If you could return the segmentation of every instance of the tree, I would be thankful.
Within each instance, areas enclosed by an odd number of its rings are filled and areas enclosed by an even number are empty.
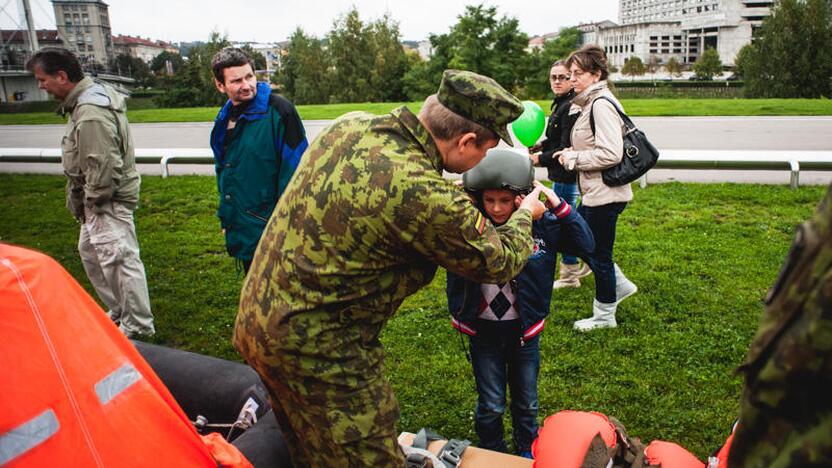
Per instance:
[[[369,38],[373,55],[372,67],[370,77],[371,95],[369,96],[371,101],[390,102],[405,100],[403,78],[408,68],[408,59],[402,46],[398,23],[392,20],[388,14],[373,23],[368,27]]]
[[[679,77],[682,73],[681,66],[677,58],[673,55],[668,61],[665,66],[667,73],[672,77]]]
[[[240,49],[250,57],[254,63],[254,70],[267,70],[267,60],[263,54],[253,49],[250,44],[244,44]]]
[[[372,93],[370,80],[373,57],[372,44],[369,34],[359,16],[357,9],[353,7],[348,13],[334,21],[332,30],[328,34],[329,51],[333,70],[332,77],[334,83],[332,97],[335,102],[361,102],[368,101]]]
[[[814,98],[822,96],[832,97],[832,84],[829,79],[832,74],[832,6],[828,0],[781,0],[775,4],[770,16],[764,20],[752,43],[740,51],[735,61],[737,72],[745,80],[745,93],[750,97],[775,97]]]
[[[647,63],[645,66],[645,71],[651,75],[651,80],[655,80],[654,74],[658,71],[660,64],[659,58],[654,55],[650,55]]]
[[[621,73],[634,79],[635,76],[639,76],[645,74],[645,67],[643,63],[640,58],[635,56],[626,59],[621,71]]]
[[[722,71],[722,64],[718,52],[713,48],[708,47],[697,60],[693,65],[693,69],[698,79],[703,80],[712,80],[714,76],[720,74]]]
[[[168,73],[167,63],[170,62],[171,66],[171,74],[175,74],[183,66],[184,61],[181,55],[179,54],[167,51],[163,51],[152,60],[150,64],[150,70],[157,75],[167,75]]]
[[[151,73],[147,64],[139,58],[124,54],[121,54],[115,57],[115,67],[117,72],[121,75],[129,76],[135,79],[138,86],[145,87],[153,86],[155,82],[154,77]]]
[[[195,46],[190,50],[187,62],[174,76],[164,82],[166,92],[156,98],[157,104],[164,107],[220,106],[225,103],[227,97],[217,91],[214,85],[214,78],[211,66],[211,60],[216,52],[229,45],[228,39],[217,32],[212,32],[209,42]]]
[[[280,68],[276,73],[276,81],[279,85],[283,94],[288,98],[298,104],[319,103],[329,103],[331,81],[328,73],[329,65],[328,55],[324,50],[321,40],[307,35],[298,27],[292,35]]]

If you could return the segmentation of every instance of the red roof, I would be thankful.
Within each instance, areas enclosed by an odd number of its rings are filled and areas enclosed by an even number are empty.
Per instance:
[[[2,30],[2,41],[4,42],[21,43],[28,40],[28,30]],[[62,43],[57,30],[36,30],[37,38],[39,42],[54,43]]]
[[[171,46],[170,44],[163,41],[157,41],[140,37],[135,37],[127,35],[119,35],[117,36],[113,36],[113,43],[117,45],[141,45],[149,47],[166,48]]]

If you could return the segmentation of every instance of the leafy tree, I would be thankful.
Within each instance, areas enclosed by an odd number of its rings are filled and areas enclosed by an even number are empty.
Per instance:
[[[752,43],[741,50],[735,61],[736,73],[742,76],[745,82],[745,93],[750,97],[776,97],[813,98],[823,96],[832,96],[832,24],[832,3],[828,0],[780,0],[774,7],[770,16],[764,20]]]
[[[314,37],[307,36],[302,29],[297,28],[290,38],[286,54],[282,61],[281,67],[276,73],[276,81],[281,88],[281,92],[288,98],[298,104],[317,103],[324,103],[329,102],[330,89],[331,83],[328,71],[329,66],[328,56],[323,48],[322,41]]]
[[[403,100],[405,96],[403,78],[408,68],[408,59],[402,46],[398,23],[392,20],[388,14],[373,23],[367,28],[373,57],[372,68],[370,76],[370,85],[372,92],[369,97],[371,101],[392,102]]]
[[[368,101],[373,92],[371,88],[370,78],[373,66],[373,56],[372,43],[366,27],[360,18],[357,10],[354,6],[347,14],[342,16],[333,23],[333,29],[328,33],[329,52],[333,71],[332,75],[334,83],[332,97],[335,102],[361,102]]]
[[[150,64],[150,69],[154,74],[159,75],[167,74],[167,67],[166,63],[170,61],[172,68],[174,74],[180,70],[184,63],[183,57],[179,54],[167,51],[163,51],[152,60]]]
[[[645,66],[645,71],[651,75],[651,79],[654,79],[654,74],[658,71],[660,63],[659,58],[654,55],[650,55],[647,63]]]
[[[129,76],[135,79],[138,86],[145,87],[153,86],[155,80],[147,64],[139,58],[124,54],[119,54],[115,59],[115,66],[116,70],[119,74]]]
[[[621,71],[623,75],[630,76],[632,80],[635,76],[639,76],[645,74],[645,67],[643,63],[640,58],[635,56],[626,59]]]
[[[681,76],[682,72],[681,65],[675,56],[671,57],[665,65],[666,70],[671,77],[677,77]]]
[[[211,60],[215,53],[229,45],[228,39],[217,32],[212,32],[209,42],[195,46],[189,52],[188,60],[178,73],[165,82],[166,92],[156,98],[158,104],[162,107],[220,106],[227,100],[226,96],[218,92],[215,87],[213,74],[211,68]]]
[[[702,54],[693,65],[693,69],[698,79],[703,80],[712,80],[714,76],[719,75],[722,71],[722,64],[718,52],[713,48],[708,47]]]
[[[402,79],[403,90],[405,97],[408,101],[420,101],[436,91],[438,86],[438,82],[433,82],[428,63],[421,58],[417,52],[411,52],[407,54],[408,68]]]

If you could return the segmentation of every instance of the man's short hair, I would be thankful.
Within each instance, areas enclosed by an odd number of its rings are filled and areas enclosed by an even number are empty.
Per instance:
[[[233,47],[225,47],[214,55],[211,63],[213,75],[219,83],[224,83],[224,69],[231,67],[243,66],[247,64],[251,65],[253,71],[254,69],[254,64],[252,60],[242,49]]]
[[[64,48],[52,47],[44,47],[37,52],[26,62],[26,70],[33,72],[36,67],[41,69],[45,73],[51,76],[57,75],[59,71],[65,71],[70,82],[76,83],[80,81],[85,77],[78,58],[72,52]]]
[[[442,140],[449,140],[466,133],[476,133],[476,144],[480,146],[489,141],[499,139],[499,136],[493,131],[483,126],[465,118],[455,113],[442,104],[438,99],[436,93],[429,96],[424,102],[419,114],[435,138]]]

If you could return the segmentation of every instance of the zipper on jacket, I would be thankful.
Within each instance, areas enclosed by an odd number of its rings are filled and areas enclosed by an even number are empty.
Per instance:
[[[256,218],[265,222],[269,222],[267,221],[269,220],[259,215],[251,210],[245,210],[245,212],[251,216]]]

